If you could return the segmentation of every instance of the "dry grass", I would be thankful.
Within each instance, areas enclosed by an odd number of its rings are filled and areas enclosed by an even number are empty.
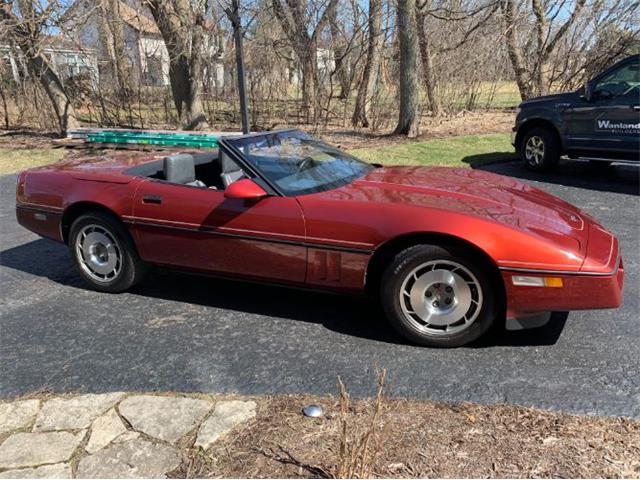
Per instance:
[[[62,149],[42,148],[29,149],[17,148],[0,148],[0,175],[16,173],[26,169],[50,164],[58,162],[65,156],[66,152]]]
[[[280,396],[261,400],[258,417],[252,425],[222,439],[207,452],[190,451],[188,467],[175,472],[176,476],[250,478],[283,477],[401,477],[476,477],[502,478],[507,477],[618,477],[635,478],[640,475],[640,423],[626,419],[577,416],[506,405],[485,406],[470,404],[455,405],[411,400],[386,400],[379,394],[375,399],[345,402],[345,397]],[[305,418],[300,408],[311,403],[321,404],[325,410],[325,417],[319,419]]]
[[[365,149],[401,145],[409,145],[433,139],[445,139],[453,137],[472,135],[482,135],[500,133],[507,134],[513,126],[516,114],[512,111],[496,111],[468,112],[464,111],[456,115],[437,117],[424,116],[421,120],[420,137],[410,140],[403,136],[397,135],[391,135],[387,132],[372,132],[366,129],[356,130],[333,127],[317,132],[324,140],[341,148],[350,150],[355,149]]]
[[[377,393],[373,404],[369,422],[351,422],[351,401],[343,382],[339,378],[340,396],[340,441],[339,456],[336,478],[370,478],[373,474],[373,462],[380,449],[380,440],[378,436],[378,424],[383,404],[383,395],[386,370],[383,370],[378,379]]]

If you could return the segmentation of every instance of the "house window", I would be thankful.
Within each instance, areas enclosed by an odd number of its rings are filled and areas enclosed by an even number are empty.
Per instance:
[[[162,65],[162,61],[160,57],[156,55],[150,55],[146,57],[146,69],[145,76],[146,84],[152,86],[162,86],[164,82]]]

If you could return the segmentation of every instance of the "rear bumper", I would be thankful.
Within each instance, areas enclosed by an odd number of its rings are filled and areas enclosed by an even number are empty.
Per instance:
[[[512,277],[526,275],[521,272],[509,271],[501,271],[507,296],[507,319],[525,318],[545,312],[595,309],[618,308],[622,302],[624,279],[624,269],[621,259],[614,271],[608,274],[578,273],[526,273],[527,276],[552,277],[562,279],[562,287],[530,286],[514,285]]]
[[[60,227],[62,218],[62,209],[37,205],[31,205],[18,202],[16,206],[16,218],[19,224],[31,231],[43,237],[62,242],[63,240]]]

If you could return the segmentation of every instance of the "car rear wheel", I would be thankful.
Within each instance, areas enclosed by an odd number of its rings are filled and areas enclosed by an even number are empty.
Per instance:
[[[557,136],[548,128],[540,127],[536,127],[527,132],[524,136],[521,146],[521,156],[527,169],[534,171],[545,171],[555,167],[558,163],[560,155],[560,146]]]
[[[116,219],[109,215],[101,212],[92,212],[81,216],[75,220],[71,227],[69,239],[69,249],[76,268],[84,280],[95,290],[114,293],[121,292],[126,290],[140,281],[146,269],[145,265],[139,258],[128,233]]]
[[[390,322],[399,333],[411,341],[423,345],[435,347],[458,347],[474,341],[490,328],[497,314],[495,291],[486,268],[482,268],[482,264],[453,248],[428,245],[420,245],[401,251],[393,260],[384,273],[381,284],[381,302]]]

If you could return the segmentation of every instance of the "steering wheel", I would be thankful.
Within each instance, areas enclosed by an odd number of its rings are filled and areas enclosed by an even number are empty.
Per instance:
[[[618,82],[618,86],[620,87],[622,92],[621,95],[625,95],[630,92],[635,86],[626,81],[620,81],[622,82]]]
[[[305,157],[297,166],[298,168],[298,172],[301,172],[308,169],[313,167],[315,165],[315,161],[313,158],[309,157]]]

